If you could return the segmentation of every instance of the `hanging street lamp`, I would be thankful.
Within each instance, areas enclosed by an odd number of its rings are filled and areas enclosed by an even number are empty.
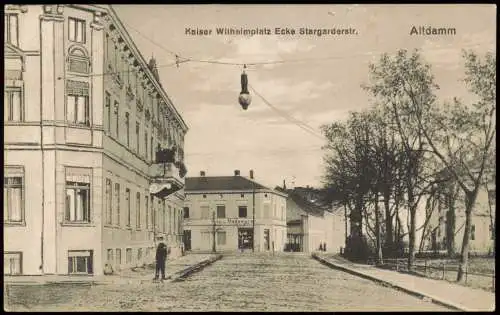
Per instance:
[[[243,71],[241,75],[241,92],[240,92],[238,100],[240,105],[241,105],[244,110],[248,110],[247,109],[251,102],[251,95],[249,94],[248,87],[248,79],[247,75],[243,69]],[[246,69],[246,65],[244,65],[244,69],[245,69]]]

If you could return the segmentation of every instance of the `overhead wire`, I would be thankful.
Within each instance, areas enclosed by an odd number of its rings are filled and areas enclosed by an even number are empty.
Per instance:
[[[269,101],[253,88],[253,86],[249,85],[249,86],[252,90],[264,103],[265,104],[272,109],[277,113],[288,121],[302,129],[308,133],[320,139],[324,140],[325,138],[317,133],[314,128],[303,122],[295,118],[289,114],[279,109],[270,103]]]

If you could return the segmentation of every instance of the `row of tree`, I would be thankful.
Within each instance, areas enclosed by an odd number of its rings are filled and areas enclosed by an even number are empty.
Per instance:
[[[407,211],[408,259],[408,269],[413,266],[416,250],[416,237],[418,229],[422,229],[422,235],[426,236],[428,223],[437,204],[442,201],[447,207],[448,222],[453,222],[456,205],[462,201],[465,211],[465,225],[460,257],[460,265],[457,281],[461,281],[467,265],[472,215],[480,187],[484,185],[486,177],[495,169],[496,141],[496,58],[490,53],[481,59],[473,52],[464,52],[465,70],[464,82],[471,93],[476,96],[476,101],[468,104],[456,98],[449,102],[440,102],[436,95],[437,86],[430,65],[424,61],[420,53],[401,50],[395,56],[383,55],[378,62],[369,66],[370,82],[362,87],[373,98],[373,105],[370,109],[351,113],[348,119],[323,126],[322,130],[328,141],[324,148],[326,166],[325,181],[326,189],[334,192],[334,197],[350,211],[351,232],[345,252],[354,256],[363,256],[367,251],[363,225],[373,241],[377,259],[381,263],[384,257],[401,255],[403,234],[402,211]],[[417,227],[417,217],[421,203],[425,204],[425,224]],[[450,227],[447,231],[448,250],[453,251],[454,230]],[[457,196],[464,196],[463,201]]]

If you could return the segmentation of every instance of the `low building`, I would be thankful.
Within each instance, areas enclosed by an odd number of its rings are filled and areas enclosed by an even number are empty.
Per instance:
[[[338,252],[341,247],[345,246],[345,219],[343,210],[337,207],[333,207],[317,202],[321,199],[313,189],[309,187],[305,188],[298,187],[293,189],[279,189],[287,194],[287,243],[285,249],[287,251],[312,252],[322,248],[329,252]]]
[[[212,251],[214,247],[218,251],[254,250],[259,251],[283,251],[286,240],[286,194],[263,186],[254,180],[252,170],[249,177],[240,176],[240,171],[236,170],[233,176],[206,176],[205,172],[201,172],[199,177],[186,177],[184,216],[184,245],[186,250],[195,251]]]
[[[475,206],[472,213],[471,222],[471,228],[469,246],[470,253],[475,254],[494,254],[495,241],[496,195],[496,185],[494,179],[489,176],[486,183],[481,186],[478,192]],[[454,253],[460,253],[464,235],[465,219],[465,205],[463,193],[459,187],[456,191],[455,203],[454,220],[449,210],[445,196],[441,196],[436,209],[429,220],[429,224],[425,238],[425,249],[433,251],[447,251],[447,242],[446,238],[450,230],[447,231],[449,224],[454,224]]]

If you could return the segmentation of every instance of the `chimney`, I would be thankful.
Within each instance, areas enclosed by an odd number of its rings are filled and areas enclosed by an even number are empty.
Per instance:
[[[200,171],[200,175],[201,177],[205,177],[205,171]]]
[[[235,170],[234,172],[234,176],[240,176],[240,170]]]
[[[252,170],[250,170],[250,179],[254,179],[254,171]]]

